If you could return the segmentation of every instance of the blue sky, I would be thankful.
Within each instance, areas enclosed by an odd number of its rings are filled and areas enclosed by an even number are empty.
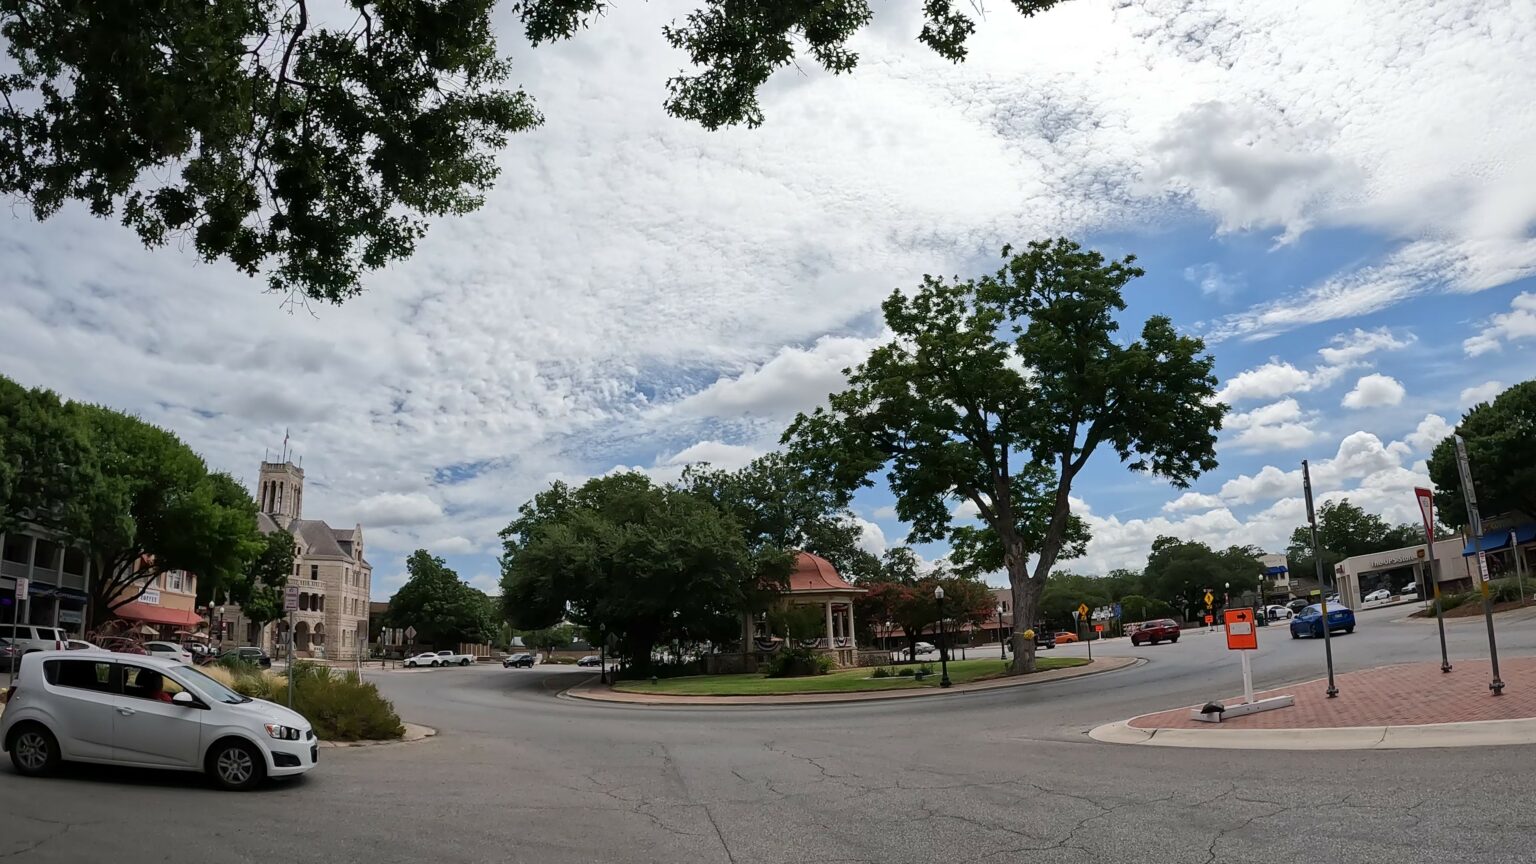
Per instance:
[[[1095,533],[1080,573],[1139,565],[1158,533],[1278,549],[1301,516],[1299,460],[1312,459],[1319,493],[1352,499],[1398,522],[1414,517],[1411,487],[1425,482],[1422,458],[1471,401],[1532,376],[1536,350],[1536,107],[1528,97],[1536,19],[1522,2],[1076,0],[1030,22],[994,3],[963,65],[948,64],[916,44],[918,4],[879,4],[855,75],[834,77],[805,64],[768,82],[763,128],[709,133],[661,113],[665,79],[687,61],[664,44],[659,28],[692,4],[674,1],[617,5],[578,41],[530,50],[502,19],[502,47],[547,118],[544,128],[515,137],[500,157],[503,174],[480,212],[436,225],[413,259],[369,278],[365,295],[341,307],[290,308],[226,265],[201,263],[184,247],[145,250],[122,227],[72,206],[42,225],[13,209],[0,239],[0,373],[133,412],[174,429],[218,467],[254,482],[258,460],[289,431],[309,477],[305,515],[365,527],[379,600],[400,584],[403,558],[420,545],[445,556],[470,581],[494,588],[498,531],[531,494],[549,483],[631,466],[668,480],[692,460],[734,467],[770,447],[793,413],[814,407],[881,337],[878,301],[929,272],[971,275],[993,267],[1002,244],[1067,234],[1114,256],[1134,251],[1148,275],[1131,288],[1126,330],[1155,312],[1208,339],[1233,412],[1219,449],[1221,467],[1184,494],[1096,456],[1073,502]],[[855,502],[869,548],[879,551],[904,539],[879,486]]]

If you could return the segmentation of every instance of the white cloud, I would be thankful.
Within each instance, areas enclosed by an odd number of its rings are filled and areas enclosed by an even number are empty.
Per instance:
[[[718,441],[704,441],[692,445],[670,456],[658,460],[658,466],[666,468],[680,468],[697,463],[707,463],[715,468],[732,471],[743,467],[764,454],[765,450],[753,446],[730,444]]]
[[[1199,288],[1202,295],[1226,302],[1230,301],[1245,288],[1245,282],[1241,276],[1226,273],[1217,264],[1209,262],[1201,265],[1186,267],[1184,271],[1184,278]]]
[[[1240,449],[1253,451],[1294,449],[1312,443],[1316,438],[1316,433],[1304,420],[1302,409],[1296,399],[1289,398],[1243,413],[1235,413],[1228,416],[1225,423],[1226,428],[1238,431],[1232,443]]]
[[[1504,343],[1536,338],[1536,293],[1522,292],[1511,301],[1511,312],[1494,314],[1486,323],[1482,332],[1464,341],[1463,346],[1467,355],[1473,357],[1502,349]]]
[[[1361,362],[1370,355],[1379,351],[1394,351],[1409,347],[1418,340],[1411,332],[1398,336],[1385,326],[1369,331],[1358,328],[1347,334],[1338,334],[1332,341],[1332,347],[1325,347],[1318,352],[1326,363],[1336,366],[1352,365]]]
[[[860,530],[860,536],[858,544],[861,549],[876,555],[883,555],[889,544],[882,528],[874,522],[853,516],[853,521]]]
[[[1459,395],[1459,405],[1464,408],[1469,408],[1481,403],[1490,401],[1504,391],[1506,385],[1496,380],[1491,380],[1482,384],[1462,390]]]
[[[1441,416],[1437,414],[1428,414],[1419,423],[1413,432],[1405,437],[1405,442],[1418,452],[1429,452],[1442,440],[1454,433],[1454,426]]]
[[[1355,386],[1343,399],[1341,404],[1345,407],[1353,409],[1394,406],[1400,403],[1405,395],[1405,389],[1402,384],[1392,377],[1377,373],[1359,377]]]
[[[425,545],[434,554],[446,555],[451,554],[469,554],[480,550],[478,545],[464,536],[456,535],[438,539]]]
[[[1164,504],[1162,509],[1166,512],[1203,511],[1224,507],[1224,503],[1219,496],[1192,492],[1186,492],[1174,500]]]
[[[1293,493],[1300,488],[1300,471],[1285,472],[1273,466],[1265,466],[1254,475],[1242,475],[1227,481],[1221,486],[1220,495],[1222,499],[1238,503],[1247,504],[1279,498],[1288,493]]]
[[[753,366],[733,377],[724,377],[700,392],[680,401],[677,411],[710,417],[788,419],[798,412],[811,409],[825,400],[828,394],[846,388],[846,379],[842,371],[865,360],[870,351],[883,340],[828,336],[817,340],[810,348],[786,347],[760,366]]]
[[[1310,389],[1313,376],[1288,362],[1273,360],[1264,365],[1242,372],[1228,380],[1217,393],[1217,399],[1229,404],[1252,399],[1267,399]]]
[[[441,506],[425,494],[417,492],[408,494],[386,493],[375,495],[357,502],[350,510],[354,520],[368,526],[388,527],[430,524],[441,520],[444,516]]]
[[[895,506],[883,506],[875,509],[871,515],[876,519],[891,520],[898,518]]]

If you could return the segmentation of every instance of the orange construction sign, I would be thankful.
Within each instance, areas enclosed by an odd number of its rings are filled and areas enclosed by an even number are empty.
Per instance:
[[[1224,623],[1227,640],[1228,650],[1257,650],[1258,646],[1255,620],[1253,610],[1244,608],[1225,610]]]

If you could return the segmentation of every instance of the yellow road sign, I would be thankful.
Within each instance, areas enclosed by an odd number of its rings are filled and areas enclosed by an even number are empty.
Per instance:
[[[1079,604],[1078,611],[1080,616],[1087,616],[1088,612],[1090,611],[1086,604]]]
[[[1214,597],[1212,593],[1208,591],[1204,596],[1205,603],[1208,607],[1213,605]]]

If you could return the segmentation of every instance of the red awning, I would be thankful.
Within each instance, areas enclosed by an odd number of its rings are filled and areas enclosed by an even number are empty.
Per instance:
[[[112,611],[115,615],[122,618],[157,624],[195,626],[203,621],[202,616],[191,610],[177,610],[137,601],[132,601]]]

